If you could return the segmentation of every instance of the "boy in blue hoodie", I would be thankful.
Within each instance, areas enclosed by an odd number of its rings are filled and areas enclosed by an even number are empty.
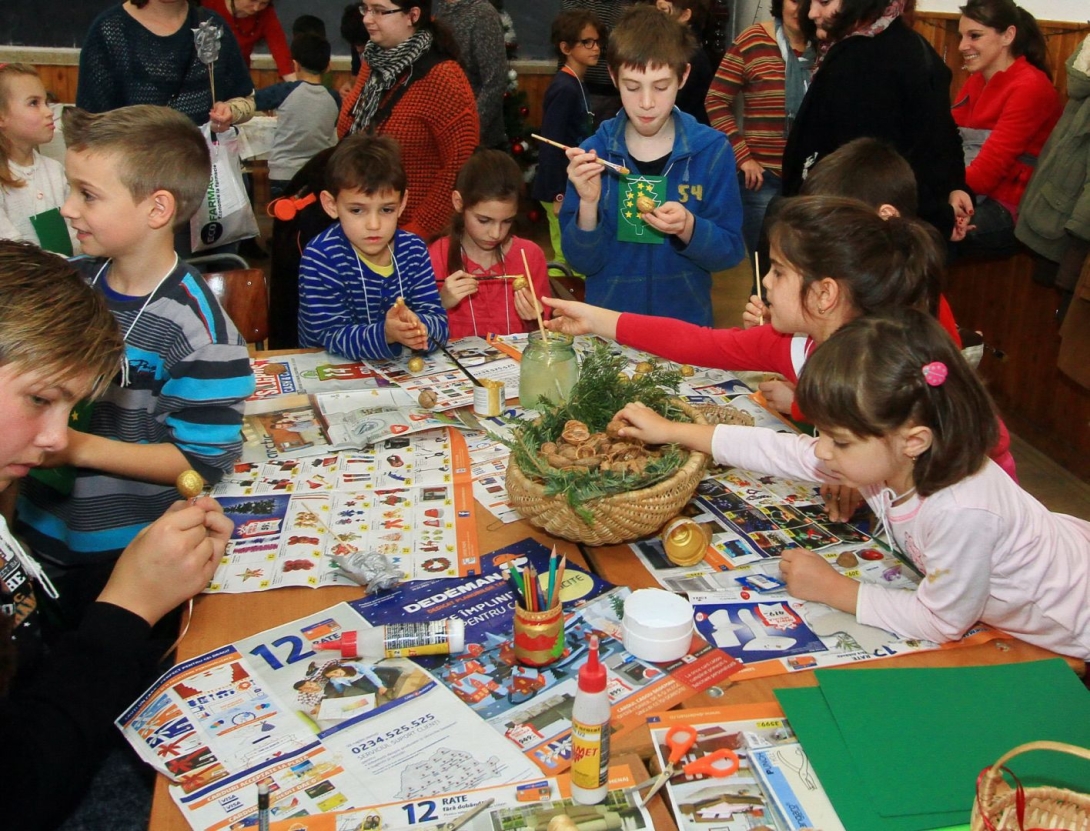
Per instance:
[[[567,150],[569,183],[560,216],[563,249],[571,267],[587,276],[586,302],[618,311],[668,316],[702,325],[712,325],[711,272],[732,267],[746,255],[741,232],[742,213],[731,147],[724,134],[700,124],[675,107],[675,100],[688,75],[693,38],[687,28],[645,4],[627,10],[610,36],[607,58],[610,75],[620,92],[623,112],[603,124],[584,147]]]

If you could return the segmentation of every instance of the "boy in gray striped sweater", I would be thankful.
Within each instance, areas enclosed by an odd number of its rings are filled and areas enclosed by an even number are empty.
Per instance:
[[[333,354],[353,360],[397,358],[407,350],[431,351],[445,343],[449,334],[447,314],[440,301],[435,275],[425,243],[416,235],[396,228],[407,199],[406,178],[397,142],[390,137],[357,133],[343,140],[331,156],[326,171],[327,188],[319,196],[325,212],[339,221],[313,239],[302,255],[299,277],[299,345],[320,347]]]
[[[66,449],[47,455],[45,467],[68,469],[70,475],[26,481],[18,505],[18,533],[23,535],[60,591],[60,614],[75,617],[100,591],[118,555],[146,525],[158,518],[178,497],[173,484],[181,471],[195,468],[208,482],[217,482],[241,454],[242,403],[255,389],[245,344],[203,279],[174,253],[174,230],[185,226],[205,194],[211,169],[205,139],[188,118],[168,108],[143,105],[94,114],[72,109],[65,115],[66,171],[72,191],[61,211],[76,231],[85,255],[72,263],[105,297],[126,341],[121,371],[69,435]]]

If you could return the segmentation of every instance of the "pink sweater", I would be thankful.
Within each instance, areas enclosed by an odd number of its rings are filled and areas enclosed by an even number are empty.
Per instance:
[[[1018,157],[1026,155],[1037,156],[1060,116],[1062,107],[1058,94],[1044,73],[1020,57],[1008,69],[995,73],[988,82],[980,72],[971,75],[957,95],[951,112],[958,127],[992,130],[975,160],[966,168],[966,182],[975,193],[991,197],[1017,215],[1017,208],[1034,168]]]
[[[1043,648],[1085,660],[1090,659],[1090,522],[1050,512],[989,461],[978,473],[925,498],[912,497],[896,508],[889,508],[889,491],[874,486],[863,489],[863,496],[878,515],[887,514],[894,542],[926,577],[914,592],[861,584],[856,611],[859,622],[891,631],[903,637],[928,639],[940,643],[958,639],[978,620]],[[718,425],[711,446],[716,462],[781,476],[814,481],[833,481],[813,451],[817,440],[763,429]]]

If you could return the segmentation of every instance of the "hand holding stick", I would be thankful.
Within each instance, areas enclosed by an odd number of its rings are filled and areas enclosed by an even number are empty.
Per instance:
[[[631,171],[627,167],[596,157],[595,161],[604,167],[613,171],[621,175],[629,175]],[[564,151],[572,149],[568,146],[536,134],[531,133],[531,137],[551,146],[555,147]]]
[[[543,344],[548,344],[541,308],[534,291],[527,259],[525,249],[521,251],[524,268],[526,286],[530,291],[532,303],[539,327]]]

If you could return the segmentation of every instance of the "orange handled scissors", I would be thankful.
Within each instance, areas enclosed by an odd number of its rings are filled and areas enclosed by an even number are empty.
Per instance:
[[[678,764],[681,760],[691,749],[696,742],[697,732],[691,725],[678,725],[671,728],[667,733],[665,739],[666,745],[669,750],[666,765],[658,776],[644,782],[637,786],[637,791],[651,783],[651,788],[642,798],[641,803],[646,805],[649,801],[679,769]]]
[[[740,766],[739,756],[732,750],[724,748],[715,751],[710,754],[702,756],[684,766],[681,771],[688,776],[704,776],[720,778],[732,775],[738,771]]]

